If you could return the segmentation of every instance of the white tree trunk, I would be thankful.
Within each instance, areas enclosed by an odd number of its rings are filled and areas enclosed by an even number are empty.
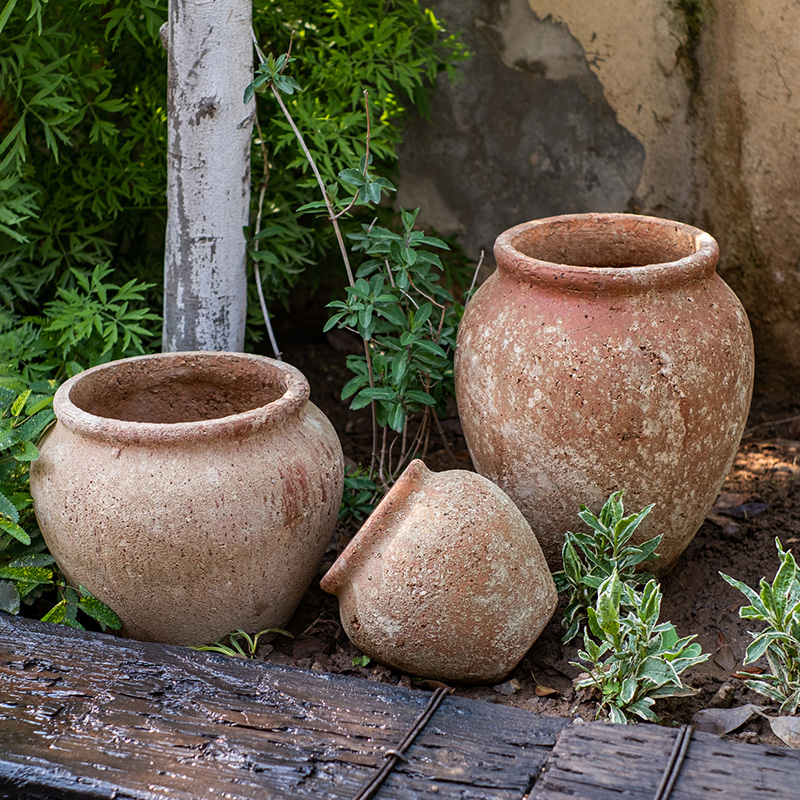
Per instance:
[[[250,192],[250,147],[255,103],[242,104],[244,88],[252,81],[251,0],[170,0],[168,31],[168,216],[166,240],[163,351],[198,350],[243,350],[246,309],[246,245],[242,227],[248,224]]]

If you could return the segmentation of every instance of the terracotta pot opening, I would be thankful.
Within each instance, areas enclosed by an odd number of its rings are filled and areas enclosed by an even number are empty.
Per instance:
[[[189,356],[163,357],[159,359],[135,359],[87,374],[74,384],[69,393],[69,400],[80,410],[102,418],[131,422],[170,424],[213,420],[244,413],[267,405],[283,397],[290,386],[285,372],[266,363],[258,363],[251,359],[231,356],[221,361],[217,355],[193,354]]]
[[[520,253],[536,260],[561,265],[591,268],[625,268],[672,263],[693,255],[703,246],[696,235],[701,232],[692,227],[669,221],[643,217],[610,214],[606,215],[579,215],[543,221],[528,228],[513,238],[511,244]]]

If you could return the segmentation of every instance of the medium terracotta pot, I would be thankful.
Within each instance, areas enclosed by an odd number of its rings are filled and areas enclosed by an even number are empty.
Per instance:
[[[325,416],[309,401],[309,383],[295,367],[265,357],[230,353],[174,353],[121,360],[87,370],[60,386],[53,403],[58,422],[39,443],[41,457],[32,465],[31,486],[37,520],[53,556],[73,586],[83,585],[119,613],[126,636],[185,645],[212,641],[239,627],[251,631],[285,625],[316,573],[337,518],[343,483],[343,454],[336,434]]]
[[[753,344],[747,317],[736,296],[715,273],[719,249],[712,236],[687,225],[655,218],[620,214],[585,214],[544,219],[513,227],[498,238],[494,249],[498,268],[473,297],[460,324],[455,362],[457,402],[463,429],[476,470],[501,486],[520,507],[540,541],[551,568],[560,567],[564,532],[582,526],[576,515],[582,502],[596,512],[613,491],[623,489],[626,508],[638,509],[654,501],[656,509],[637,531],[636,541],[664,534],[654,572],[669,570],[699,528],[732,464],[748,413],[753,381]]]
[[[458,470],[432,474],[419,459],[411,463],[322,580],[321,587],[339,598],[341,622],[351,642],[373,659],[410,674],[456,682],[483,682],[500,680],[517,665],[550,619],[558,601],[555,586],[536,538],[516,506],[498,487],[475,473]]]

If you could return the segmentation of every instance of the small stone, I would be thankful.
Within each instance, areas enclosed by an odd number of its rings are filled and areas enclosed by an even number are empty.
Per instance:
[[[494,691],[502,695],[507,696],[512,695],[519,691],[521,687],[519,681],[516,679],[512,679],[493,687]]]
[[[724,683],[717,691],[709,702],[709,707],[722,708],[728,708],[732,706],[734,700],[735,688],[731,683]]]

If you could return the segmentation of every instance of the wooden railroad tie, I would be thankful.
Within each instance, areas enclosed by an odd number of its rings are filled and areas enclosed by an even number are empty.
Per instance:
[[[0,797],[40,799],[116,798],[154,800],[321,798],[352,800],[385,767],[387,752],[395,764],[373,795],[379,800],[468,798],[472,800],[619,800],[623,797],[653,800],[673,751],[677,730],[648,725],[571,724],[567,719],[540,716],[512,707],[447,696],[411,738],[407,738],[431,700],[431,693],[339,675],[324,674],[64,628],[0,613]],[[729,743],[709,734],[694,733],[669,800],[760,799],[800,800],[800,753],[790,749]]]

